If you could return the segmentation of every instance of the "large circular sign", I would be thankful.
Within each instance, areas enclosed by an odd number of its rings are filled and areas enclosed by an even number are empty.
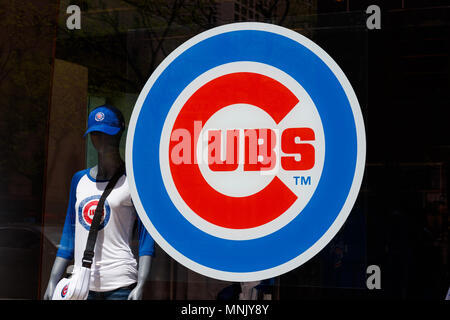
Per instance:
[[[190,269],[214,278],[232,281],[252,281],[273,277],[294,269],[314,256],[329,242],[342,226],[350,212],[358,194],[363,175],[365,160],[365,136],[362,115],[355,93],[341,69],[320,47],[300,34],[279,26],[260,23],[236,23],[215,28],[200,34],[181,45],[164,60],[152,75],[141,92],[132,114],[128,131],[126,150],[127,175],[133,200],[140,218],[154,239],[169,255]]]
[[[79,205],[78,219],[80,223],[85,229],[89,231],[94,217],[97,206],[101,196],[99,195],[93,195],[82,200]],[[104,207],[102,214],[101,220],[98,228],[101,230],[106,226],[108,222],[110,217],[110,213],[111,209],[107,200],[105,200]]]

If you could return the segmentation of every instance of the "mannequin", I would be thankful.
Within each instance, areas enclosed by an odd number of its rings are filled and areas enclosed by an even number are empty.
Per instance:
[[[89,175],[99,181],[105,181],[109,180],[123,163],[119,150],[119,146],[121,135],[123,128],[117,134],[113,135],[106,133],[90,129],[86,133],[90,133],[92,143],[98,154],[98,164],[89,170]],[[145,254],[139,257],[137,277],[137,281],[135,286],[128,295],[128,300],[141,300],[143,295],[144,285],[149,276],[151,267],[152,256]],[[71,260],[57,255],[53,265],[48,285],[44,295],[45,300],[51,299],[56,285],[63,275]],[[95,109],[91,114],[96,111]],[[103,130],[101,127],[99,130]]]

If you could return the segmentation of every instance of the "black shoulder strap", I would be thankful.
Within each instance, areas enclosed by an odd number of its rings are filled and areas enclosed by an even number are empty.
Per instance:
[[[123,175],[124,171],[124,167],[122,164],[121,166],[114,175],[109,181],[97,205],[92,222],[90,228],[85,250],[82,261],[82,266],[90,269],[93,261],[95,244],[100,223],[103,213],[104,204],[105,200],[110,193],[113,189],[119,178]]]

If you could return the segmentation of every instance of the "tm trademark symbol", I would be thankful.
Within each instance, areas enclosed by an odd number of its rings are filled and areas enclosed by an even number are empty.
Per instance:
[[[295,185],[311,185],[311,176],[306,176],[308,177],[302,176],[293,176],[293,177],[295,181]]]

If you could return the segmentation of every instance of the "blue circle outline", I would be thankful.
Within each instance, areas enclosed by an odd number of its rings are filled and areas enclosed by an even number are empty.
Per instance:
[[[354,115],[344,90],[335,75],[323,61],[309,49],[293,40],[278,34],[259,30],[241,30],[222,33],[203,40],[183,52],[166,67],[156,80],[147,95],[138,116],[133,138],[133,165],[135,183],[138,195],[148,217],[163,238],[174,248],[183,255],[199,264],[217,270],[229,272],[253,272],[269,269],[290,261],[311,247],[329,228],[337,217],[349,193],[355,173],[357,154],[357,139]],[[321,118],[325,135],[325,160],[321,179],[313,196],[301,213],[287,225],[281,229],[264,237],[250,240],[230,240],[214,237],[192,226],[176,209],[165,189],[160,170],[159,159],[159,147],[160,137],[166,116],[175,100],[184,88],[201,74],[219,65],[239,61],[251,61],[265,63],[285,72],[302,85],[314,102]]]
[[[78,219],[80,223],[85,229],[89,231],[90,227],[83,218],[83,209],[88,202],[92,200],[99,200],[101,197],[101,195],[94,195],[86,198],[80,202],[78,210]],[[105,210],[105,217],[103,221],[99,226],[98,230],[102,230],[107,224],[109,220],[110,216],[110,207],[106,199],[105,200],[104,206]]]

